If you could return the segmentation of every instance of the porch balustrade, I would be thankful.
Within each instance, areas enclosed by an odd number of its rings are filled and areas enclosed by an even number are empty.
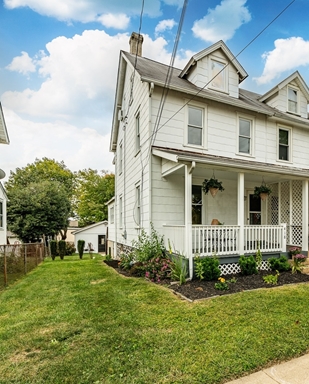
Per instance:
[[[197,254],[204,256],[210,256],[214,254],[218,256],[238,255],[241,254],[239,240],[241,227],[236,225],[221,225],[217,226],[211,225],[192,225],[192,255]],[[254,254],[259,247],[262,252],[279,252],[286,251],[286,224],[275,226],[260,225],[258,226],[249,225],[243,227],[244,234],[243,254]],[[180,225],[176,226],[164,225],[163,230],[165,245],[168,250],[170,245],[172,250],[185,254],[185,225]]]

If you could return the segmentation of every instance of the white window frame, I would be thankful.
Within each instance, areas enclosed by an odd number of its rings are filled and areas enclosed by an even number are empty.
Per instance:
[[[299,89],[290,85],[288,85],[287,88],[287,112],[294,114],[300,115],[300,99],[299,101],[300,95]],[[289,90],[296,92],[296,111],[290,109],[290,105]]]
[[[214,57],[210,57],[209,62],[209,85],[208,87],[214,90],[223,92],[227,92],[228,90],[228,69],[227,62],[219,58],[212,56]],[[222,77],[222,81],[219,82],[222,83],[222,86],[217,86],[216,83],[216,79],[214,70],[213,66],[217,63],[225,68],[221,71],[222,67],[219,71],[219,75],[218,76]]]
[[[283,125],[278,125],[277,130],[277,160],[281,162],[287,163],[291,163],[292,161],[292,131],[291,127],[281,126]],[[287,160],[283,159],[280,159],[280,145],[284,145],[282,144],[280,144],[280,134],[279,136],[280,130],[287,131],[288,133],[288,146],[287,144],[288,150],[288,158]]]
[[[4,226],[4,222],[3,213],[4,205],[2,200],[0,200],[0,228],[3,228]]]
[[[136,213],[135,217],[135,221],[138,228],[141,226],[141,187],[140,183],[139,183],[135,185],[136,199],[136,208],[135,213]]]
[[[237,154],[243,156],[247,156],[251,157],[254,156],[254,139],[255,125],[255,121],[253,117],[251,116],[241,114],[242,115],[238,114],[240,115],[237,115]],[[250,148],[249,153],[241,152],[239,147],[240,129],[240,120],[245,120],[250,122]]]
[[[114,205],[110,207],[110,216],[109,214],[110,218],[110,223],[113,224],[114,224],[114,211],[115,213]]]
[[[136,154],[140,152],[141,147],[140,142],[140,111],[138,111],[135,116],[135,144]]]
[[[121,141],[119,145],[118,162],[118,171],[119,175],[121,175],[123,171],[123,144]]]
[[[119,197],[119,228],[122,228],[123,226],[123,198],[121,194]]]
[[[185,126],[184,133],[185,131],[184,140],[184,146],[192,147],[197,148],[206,148],[206,132],[207,110],[207,106],[204,105],[199,103],[191,103],[186,105],[185,114]],[[189,108],[193,108],[198,109],[202,111],[202,124],[201,128],[197,127],[197,129],[201,129],[202,133],[201,144],[198,145],[189,143]],[[187,102],[189,101],[184,101]]]

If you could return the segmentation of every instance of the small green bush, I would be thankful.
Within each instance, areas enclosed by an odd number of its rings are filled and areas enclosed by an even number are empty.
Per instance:
[[[80,239],[81,240],[78,240],[77,246],[78,250],[79,258],[82,259],[84,251],[85,241]]]
[[[195,267],[195,275],[201,280],[205,280],[209,281],[216,280],[220,277],[221,273],[221,272],[219,268],[219,262],[218,258],[214,257],[207,257],[201,258],[197,256],[194,261]]]
[[[66,253],[66,242],[64,240],[60,240],[58,243],[58,247],[60,259],[63,260]]]
[[[171,269],[171,276],[172,280],[178,281],[180,286],[181,285],[186,282],[186,278],[188,274],[187,264],[185,259],[181,256],[179,255],[172,258]]]
[[[268,262],[272,271],[277,271],[281,272],[290,270],[291,268],[291,267],[288,261],[287,257],[286,257],[283,255],[282,255],[278,258],[274,258],[276,257],[270,258],[269,257]]]
[[[255,259],[254,256],[247,256],[241,255],[243,256],[240,256],[238,263],[240,267],[241,273],[243,275],[250,275],[257,274],[257,264]]]
[[[50,250],[52,259],[54,260],[55,258],[58,254],[58,245],[56,240],[51,240],[50,243]]]
[[[76,251],[76,249],[74,243],[68,242],[66,242],[66,255],[73,255]]]
[[[159,235],[157,231],[154,228],[151,222],[151,232],[149,236],[144,229],[141,230],[141,234],[139,235],[137,240],[133,240],[132,243],[133,249],[134,247],[133,253],[135,261],[140,262],[144,262],[155,258],[164,256],[165,252],[164,242],[163,240],[163,236]]]

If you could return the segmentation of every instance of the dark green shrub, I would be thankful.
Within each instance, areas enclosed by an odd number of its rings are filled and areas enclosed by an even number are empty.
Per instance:
[[[219,260],[215,257],[206,257],[202,258],[198,257],[196,257],[194,261],[195,267],[195,275],[201,280],[205,280],[209,281],[216,280],[220,277],[221,273],[221,272],[219,268]]]
[[[54,260],[55,258],[58,254],[58,245],[56,240],[51,240],[50,243],[50,250],[52,259]]]
[[[66,242],[64,240],[60,240],[58,243],[58,249],[59,255],[61,260],[63,260],[66,253]]]
[[[82,259],[84,251],[85,241],[80,239],[81,240],[78,240],[77,246],[78,250],[79,258]]]
[[[257,272],[257,265],[254,256],[247,256],[241,255],[243,256],[240,256],[238,263],[240,267],[241,273],[243,275],[249,275],[256,274]]]
[[[76,249],[74,243],[68,242],[66,242],[66,253],[64,254],[69,255],[73,255],[76,251]]]
[[[268,262],[272,271],[277,271],[281,272],[290,270],[291,268],[291,267],[288,261],[287,257],[286,257],[283,255],[282,255],[278,258],[274,258],[276,257],[270,258],[269,257]]]

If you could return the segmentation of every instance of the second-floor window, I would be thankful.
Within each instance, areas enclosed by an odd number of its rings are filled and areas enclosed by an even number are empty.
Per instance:
[[[200,146],[202,146],[203,142],[203,109],[198,107],[188,106],[188,144]]]
[[[288,111],[296,114],[297,112],[298,114],[298,94],[296,89],[289,87],[288,88]]]
[[[139,112],[136,116],[135,120],[136,136],[136,152],[140,151],[140,114]]]
[[[290,131],[285,129],[279,129],[279,160],[283,160],[288,161],[290,160]]]
[[[242,118],[239,118],[239,147],[238,149],[239,153],[250,154],[251,154],[252,131],[252,124],[251,120],[246,119]]]

